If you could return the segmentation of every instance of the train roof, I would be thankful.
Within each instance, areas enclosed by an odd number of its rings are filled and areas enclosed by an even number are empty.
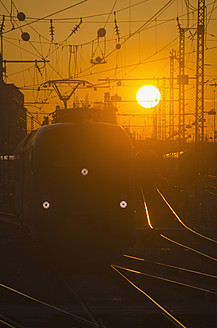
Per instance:
[[[27,148],[36,142],[40,140],[43,136],[48,135],[56,130],[62,130],[64,126],[65,127],[75,127],[75,129],[81,132],[86,131],[84,130],[94,129],[94,131],[100,130],[104,129],[118,132],[119,130],[119,134],[124,135],[128,138],[130,143],[131,143],[130,137],[129,136],[126,131],[122,126],[115,124],[100,122],[86,122],[81,124],[71,123],[57,123],[40,127],[39,129],[33,131],[28,135],[27,135],[18,147],[18,151]]]

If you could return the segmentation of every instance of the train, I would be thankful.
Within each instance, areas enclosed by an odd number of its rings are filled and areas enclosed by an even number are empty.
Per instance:
[[[26,235],[34,242],[45,245],[66,244],[74,249],[93,250],[109,250],[126,249],[132,241],[135,230],[134,218],[136,211],[136,191],[137,187],[135,175],[135,155],[133,146],[130,138],[126,131],[120,125],[96,122],[86,122],[84,123],[59,123],[43,126],[29,134],[18,147],[16,153],[16,172],[15,205],[16,211]]]

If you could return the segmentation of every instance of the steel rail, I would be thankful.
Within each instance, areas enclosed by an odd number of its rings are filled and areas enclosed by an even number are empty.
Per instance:
[[[164,263],[153,261],[152,261],[137,257],[126,254],[122,255],[127,258],[136,260],[146,262],[144,263],[149,263],[154,264],[171,268],[181,271],[192,273],[198,275],[204,276],[210,278],[217,279],[217,277],[216,275],[212,275],[207,273],[194,270],[181,267],[171,265]]]
[[[217,262],[217,259],[199,251],[186,245],[176,242],[178,241],[173,240],[162,234],[160,234],[161,237],[167,240],[184,248],[186,248],[198,254],[214,261]],[[170,209],[179,221],[189,230],[189,229],[194,233],[201,236],[202,238],[211,239],[211,241],[213,241],[217,243],[217,241],[212,240],[212,239],[202,235],[193,230],[192,230],[184,224],[173,209],[170,205],[166,200],[162,194],[161,194],[162,199],[166,201],[166,203]],[[153,226],[151,224],[150,217],[147,204],[143,193],[143,200],[147,217],[150,222],[150,226],[153,230]]]
[[[16,216],[12,213],[4,212],[0,212],[0,215],[2,215],[10,217],[14,217]]]
[[[204,187],[214,189],[215,189],[216,191],[217,187],[212,185],[204,184]]]
[[[80,304],[84,311],[89,317],[91,321],[91,322],[95,323],[95,326],[99,328],[106,328],[103,323],[101,319],[99,318],[96,319],[88,307],[83,301],[77,293],[73,289],[69,282],[65,279],[61,273],[55,266],[48,256],[43,253],[40,252],[41,257],[43,258],[43,263],[44,261],[45,265],[49,267],[49,271],[50,269],[54,275],[55,273],[56,279],[57,279],[59,283],[61,283],[66,290],[66,291],[71,293],[77,300]]]
[[[174,240],[169,238],[166,236],[162,234],[160,234],[161,237],[175,244],[184,248],[186,248],[198,254],[214,261],[217,262],[217,258],[212,257],[195,249],[188,246],[180,243]]]
[[[197,290],[203,292],[209,293],[212,294],[217,295],[217,291],[216,293],[215,291],[203,288],[197,286],[184,283],[183,283],[179,281],[166,278],[162,277],[163,276],[158,276],[150,274],[136,270],[132,269],[117,265],[115,265],[116,268],[127,271],[133,273],[141,275],[152,278],[160,280],[174,284],[180,285],[181,286],[186,287]]]
[[[215,190],[217,190],[217,187],[216,186],[208,185],[204,184],[204,188],[208,188],[204,190],[206,191],[204,192],[206,192],[211,195],[217,196],[217,193],[212,191],[211,190],[217,191]],[[210,190],[208,189],[212,189]]]
[[[61,283],[63,285],[64,285],[68,292],[69,290],[78,301],[83,309],[89,317],[92,322],[94,322],[96,326],[97,326],[100,328],[105,327],[103,323],[96,319],[93,314],[92,314],[90,310],[80,297],[73,289],[66,279],[62,277],[62,276],[56,269],[52,267],[52,270],[55,274],[57,278]]]
[[[4,324],[6,326],[12,328],[18,328],[5,321],[1,319],[0,318],[0,322]]]
[[[151,223],[150,217],[148,209],[147,203],[145,199],[144,193],[142,188],[141,186],[141,191],[142,195],[144,208],[145,210],[146,216],[148,223],[149,227],[152,229],[154,229]]]
[[[207,175],[207,178],[211,179],[209,180],[213,180],[217,181],[217,176],[209,175]]]
[[[8,318],[8,317],[1,314],[0,315],[0,322],[7,326],[7,327],[16,328],[24,328],[26,327],[16,322],[10,318]]]
[[[210,191],[208,191],[208,193],[214,196],[217,196],[217,193],[214,193]]]
[[[196,231],[192,229],[183,222],[175,211],[162,194],[158,188],[156,188],[157,191],[166,204],[172,212],[176,218],[186,229],[199,236],[202,238],[206,239],[212,242],[217,243],[217,240],[215,240],[204,235],[203,235]]]
[[[10,291],[23,297],[40,304],[50,308],[54,310],[62,313],[69,316],[74,319],[78,322],[87,325],[87,327],[100,328],[99,325],[94,324],[96,323],[91,322],[88,320],[65,310],[59,308],[46,302],[42,301],[38,299],[28,295],[15,289],[1,283],[0,282],[0,287],[1,287]]]
[[[0,213],[0,221],[10,224],[17,226],[20,226],[20,222],[16,221],[15,222],[15,218],[16,216],[12,214],[1,212]]]
[[[165,317],[177,327],[186,328],[188,327],[183,324],[177,319],[168,311],[143,290],[136,285],[122,273],[119,271],[117,266],[113,265],[111,265],[112,269],[113,269],[132,286],[147,297],[159,310],[160,308],[161,313],[165,315]]]

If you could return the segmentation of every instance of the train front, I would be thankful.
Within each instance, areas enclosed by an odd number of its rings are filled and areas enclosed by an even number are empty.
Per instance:
[[[108,247],[126,246],[130,240],[133,228],[133,214],[135,210],[134,199],[135,188],[134,173],[134,154],[132,145],[126,132],[119,126],[100,123],[78,125],[68,124],[58,124],[44,132],[35,147],[34,161],[35,165],[34,173],[37,204],[40,212],[39,227],[40,234],[43,238],[60,242],[70,242],[80,248],[95,247]]]

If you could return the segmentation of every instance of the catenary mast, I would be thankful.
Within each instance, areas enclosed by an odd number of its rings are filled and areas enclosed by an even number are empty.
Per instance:
[[[204,140],[204,121],[205,123],[204,114],[204,32],[205,10],[205,0],[198,0],[198,14],[197,37],[197,55],[196,78],[196,99],[195,122],[195,142],[205,141]]]

